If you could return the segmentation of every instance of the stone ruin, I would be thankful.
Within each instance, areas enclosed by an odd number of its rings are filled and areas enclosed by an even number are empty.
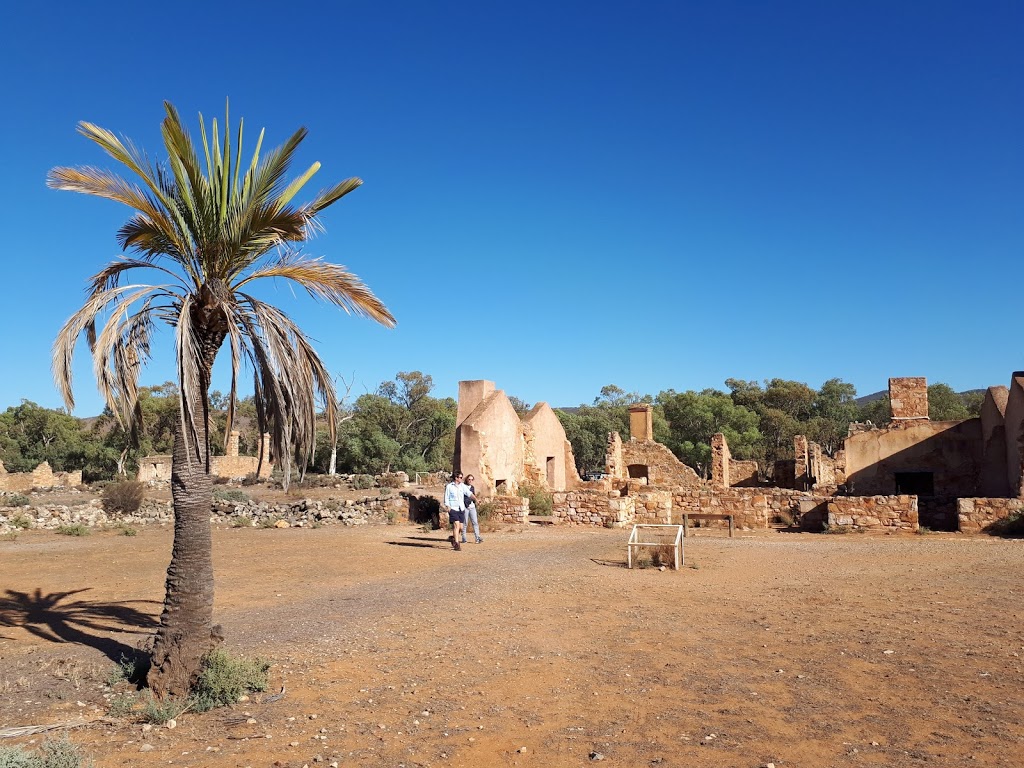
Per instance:
[[[793,458],[775,463],[772,482],[763,481],[756,462],[733,460],[724,434],[712,436],[711,478],[705,481],[653,438],[651,404],[636,404],[629,409],[631,439],[610,433],[606,453],[606,478],[584,482],[576,472],[570,445],[550,408],[542,403],[530,413],[543,416],[534,428],[529,414],[521,420],[503,393],[490,382],[461,382],[455,468],[476,475],[478,487],[500,521],[526,523],[530,508],[516,494],[517,486],[527,480],[553,492],[552,522],[620,527],[636,523],[680,523],[683,513],[731,514],[738,529],[761,530],[774,524],[797,525],[806,530],[841,529],[914,532],[922,526],[938,530],[980,531],[1024,507],[1024,372],[1013,373],[1010,387],[990,387],[979,418],[941,422],[928,419],[927,381],[922,376],[889,379],[893,421],[883,428],[852,423],[842,448],[832,456],[804,435],[794,437]]]
[[[82,471],[54,473],[48,462],[44,461],[30,472],[20,473],[9,473],[0,461],[0,491],[19,493],[24,493],[36,488],[76,487],[82,484]]]
[[[231,431],[224,456],[211,456],[211,473],[216,476],[234,479],[243,479],[248,476],[258,474],[258,478],[265,479],[270,477],[273,467],[270,457],[270,434],[263,433],[258,456],[239,456],[239,431]],[[136,479],[141,482],[152,483],[170,482],[171,477],[172,455],[155,455],[141,458]]]

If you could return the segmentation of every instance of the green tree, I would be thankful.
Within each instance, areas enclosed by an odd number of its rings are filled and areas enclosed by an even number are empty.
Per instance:
[[[55,471],[70,471],[83,469],[87,462],[95,460],[102,453],[98,444],[90,439],[79,420],[63,411],[45,408],[25,399],[19,406],[8,408],[0,417],[0,458],[9,472],[28,472],[44,461],[48,462]]]
[[[928,411],[929,419],[935,421],[950,421],[967,419],[980,414],[980,406],[974,414],[969,409],[963,397],[952,389],[947,383],[937,383],[928,386],[927,390],[928,396]]]
[[[376,474],[399,469],[410,473],[449,467],[454,450],[454,433],[457,405],[452,398],[438,399],[430,396],[433,386],[432,377],[418,371],[397,373],[395,380],[380,383],[376,393],[360,396],[354,404],[352,418],[344,424],[339,436],[338,463],[345,471]]]
[[[362,183],[354,177],[321,191],[310,201],[296,206],[292,201],[319,168],[319,162],[288,183],[287,177],[293,156],[307,132],[301,128],[281,147],[261,156],[262,132],[247,165],[242,155],[242,122],[233,147],[231,125],[225,120],[223,138],[214,119],[210,139],[200,116],[203,162],[172,104],[166,102],[162,133],[167,162],[155,167],[147,155],[103,128],[82,121],[79,131],[132,173],[128,178],[95,167],[53,168],[48,177],[49,187],[103,197],[126,205],[135,212],[117,234],[121,247],[135,255],[118,258],[92,277],[86,302],[63,326],[54,346],[54,375],[69,410],[73,407],[71,356],[81,335],[88,337],[101,392],[123,429],[133,433],[139,421],[139,372],[149,357],[155,323],[163,320],[173,328],[180,395],[172,458],[172,495],[176,521],[161,624],[154,640],[149,683],[156,696],[186,695],[198,675],[201,660],[221,637],[212,626],[214,580],[209,516],[212,499],[210,464],[210,380],[215,358],[226,340],[230,345],[232,378],[228,397],[226,431],[233,425],[237,378],[243,358],[252,367],[259,431],[269,429],[287,482],[293,454],[304,467],[314,447],[318,396],[334,424],[335,395],[331,378],[307,337],[282,311],[249,293],[255,280],[279,278],[295,282],[313,297],[391,326],[395,320],[380,301],[346,268],[304,255],[298,248],[317,227],[317,215]],[[121,283],[139,272],[160,282]]]
[[[848,433],[850,423],[857,420],[858,412],[856,401],[856,387],[837,378],[826,380],[815,396],[812,405],[812,417],[809,422],[808,435],[811,439],[820,444],[827,454],[834,457],[837,451],[842,447],[843,441]]]
[[[658,394],[658,402],[662,407],[669,426],[669,438],[665,443],[680,460],[692,467],[706,478],[710,470],[712,435],[721,431],[729,445],[731,455],[738,459],[760,459],[761,436],[759,431],[757,414],[745,407],[736,404],[728,394],[712,389],[706,389],[700,392],[688,391],[680,394],[671,389]]]

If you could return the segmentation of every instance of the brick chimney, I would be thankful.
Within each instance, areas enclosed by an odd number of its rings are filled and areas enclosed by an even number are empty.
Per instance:
[[[646,403],[632,405],[628,408],[629,414],[630,433],[631,439],[642,441],[648,441],[653,440],[653,424],[652,420],[653,406]]]
[[[927,382],[925,377],[899,377],[889,379],[889,391],[892,419],[896,421],[917,420],[928,420],[928,401]]]

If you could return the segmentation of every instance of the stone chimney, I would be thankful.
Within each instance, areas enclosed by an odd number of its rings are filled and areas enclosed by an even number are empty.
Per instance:
[[[239,454],[239,439],[240,433],[236,429],[230,432],[226,448],[225,455],[229,457],[237,457]]]
[[[628,408],[629,414],[630,433],[631,439],[642,441],[648,441],[653,440],[653,423],[652,419],[653,409],[652,405],[645,403],[632,405]]]
[[[892,419],[898,421],[921,419],[928,420],[928,403],[927,382],[925,377],[900,377],[889,379],[889,391]]]
[[[456,427],[460,426],[476,408],[480,403],[496,390],[494,381],[480,380],[459,381],[459,391]]]

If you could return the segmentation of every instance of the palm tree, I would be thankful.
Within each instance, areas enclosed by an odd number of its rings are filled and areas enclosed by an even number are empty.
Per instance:
[[[198,675],[203,657],[220,641],[220,628],[213,626],[209,388],[214,359],[226,341],[231,351],[231,379],[225,435],[230,433],[237,400],[236,385],[243,360],[252,368],[259,430],[270,431],[274,455],[289,479],[293,464],[303,470],[314,451],[316,406],[321,402],[334,435],[336,399],[331,377],[306,336],[282,311],[252,296],[251,283],[269,277],[294,281],[314,298],[393,328],[395,320],[387,309],[357,277],[341,266],[307,256],[298,247],[318,229],[317,214],[363,183],[355,177],[327,188],[303,205],[291,204],[294,197],[319,169],[319,162],[289,182],[286,177],[295,152],[307,132],[300,128],[283,146],[261,156],[262,131],[247,165],[242,154],[242,120],[238,125],[234,156],[227,117],[221,141],[215,118],[210,139],[200,114],[203,163],[174,106],[166,102],[162,136],[168,159],[155,166],[136,146],[93,124],[81,122],[77,129],[135,175],[127,178],[96,167],[56,168],[48,174],[48,186],[115,200],[135,210],[116,235],[126,253],[91,278],[85,304],[63,326],[53,348],[54,378],[70,411],[73,407],[72,358],[77,339],[86,334],[100,391],[123,427],[133,433],[140,425],[138,374],[150,355],[150,342],[158,320],[173,327],[180,400],[172,459],[172,494],[175,518],[174,539],[161,621],[154,640],[149,685],[157,697],[186,694]],[[128,282],[140,270],[157,277],[157,283]]]

